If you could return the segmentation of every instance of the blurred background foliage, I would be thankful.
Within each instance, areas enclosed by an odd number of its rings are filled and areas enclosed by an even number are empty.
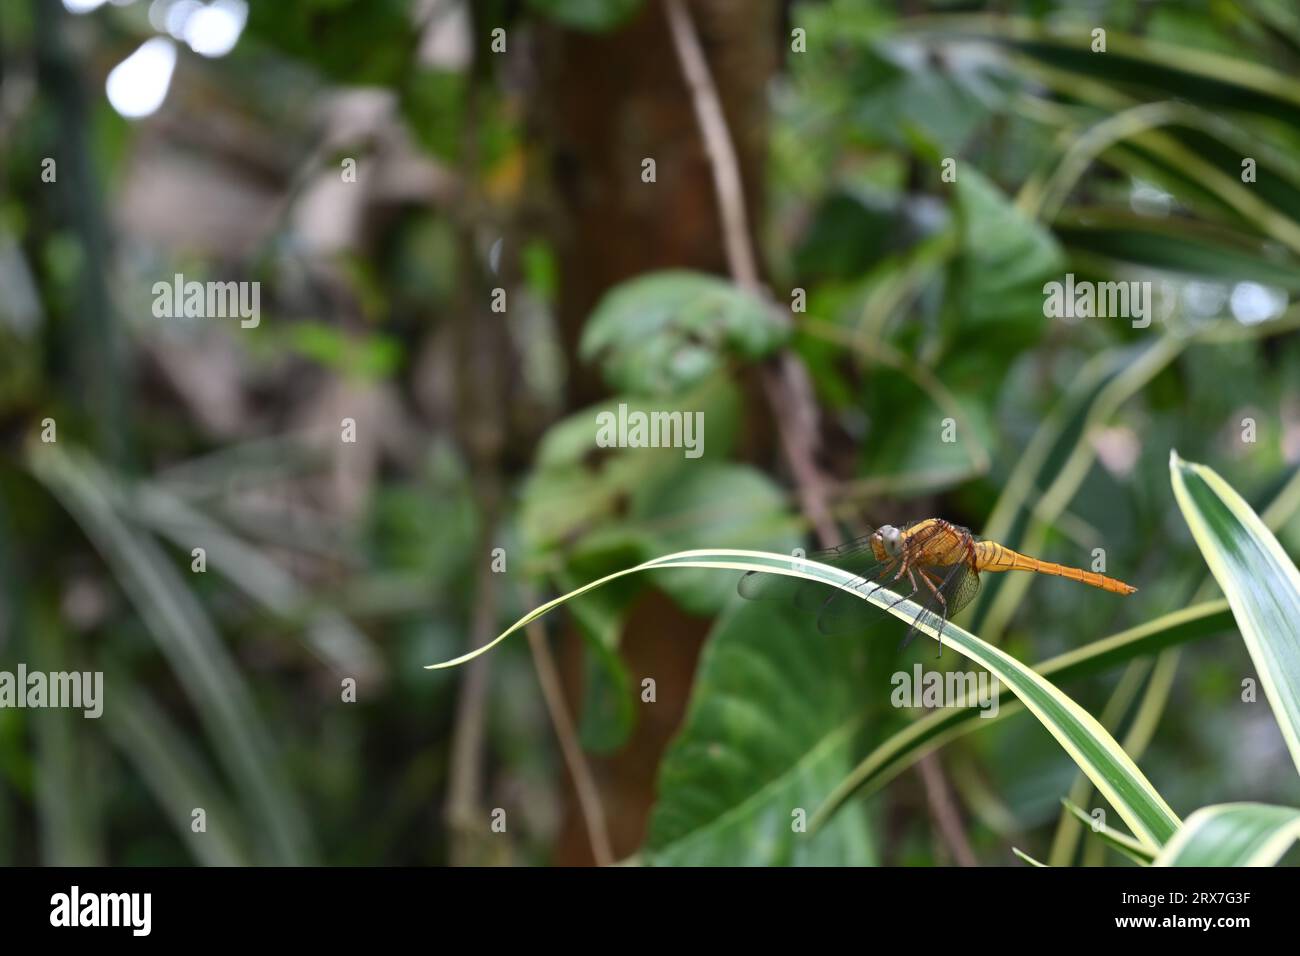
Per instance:
[[[548,595],[672,549],[812,547],[810,491],[844,539],[866,526],[937,514],[1047,559],[1091,567],[1095,551],[1140,593],[1122,602],[1060,580],[991,579],[964,624],[1026,661],[1039,661],[1187,605],[1207,575],[1168,488],[1169,449],[1210,464],[1261,511],[1271,505],[1283,547],[1300,552],[1296,476],[1300,455],[1300,16],[1289,1],[1067,2],[691,1],[735,145],[767,295],[730,284],[708,160],[658,0],[123,0],[20,0],[0,7],[0,668],[103,669],[109,689],[101,722],[67,711],[0,710],[0,863],[28,863],[1012,863],[1011,843],[1055,862],[1123,862],[1060,825],[1062,795],[1091,808],[1065,753],[1024,714],[976,730],[837,814],[815,837],[791,832],[792,810],[813,811],[865,755],[919,715],[888,705],[894,671],[962,665],[917,643],[898,654],[894,622],[853,638],[824,638],[793,609],[742,605],[726,575],[683,570],[596,591],[468,670],[422,670],[490,637]],[[1064,688],[1107,722],[1178,811],[1233,798],[1297,804],[1283,741],[1265,705],[1240,699],[1251,661],[1230,629],[1169,656],[1077,680]],[[1080,279],[1150,281],[1167,293],[1153,323],[1044,318],[1044,286],[1070,272]],[[595,412],[619,406],[704,412],[705,453],[596,447]],[[260,281],[261,322],[154,317],[153,283],[186,280]],[[192,808],[207,809],[207,833],[191,832]],[[490,832],[492,809],[506,810],[506,834]]]

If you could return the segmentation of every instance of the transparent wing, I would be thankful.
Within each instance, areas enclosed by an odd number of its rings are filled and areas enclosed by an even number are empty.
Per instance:
[[[980,584],[978,573],[965,563],[945,566],[931,565],[919,570],[916,576],[924,576],[925,580],[919,580],[917,595],[911,598],[921,609],[913,623],[912,631],[921,623],[926,623],[938,629],[970,603],[978,592]]]
[[[738,592],[742,597],[752,600],[774,600],[793,601],[801,608],[812,610],[820,606],[827,596],[836,591],[832,587],[792,576],[758,571],[749,571],[742,576],[738,585]],[[837,547],[810,553],[807,559],[838,567],[860,576],[869,575],[878,563],[870,547],[870,535],[865,535]],[[792,567],[798,567],[797,559],[791,558]]]
[[[799,608],[814,616],[818,630],[826,634],[838,634],[866,628],[879,619],[881,609],[849,591],[867,594],[881,588],[905,595],[912,590],[912,580],[905,575],[898,577],[900,562],[896,559],[877,560],[870,543],[871,534],[867,534],[835,548],[809,554],[808,558],[840,568],[854,575],[854,580],[842,588],[785,575],[753,571],[744,573],[738,585],[739,595],[751,600],[790,600]],[[910,597],[919,602],[932,595],[914,575],[918,588]],[[912,539],[917,547],[942,529],[936,528]],[[907,529],[918,522],[902,526]]]
[[[879,607],[849,592],[850,590],[866,595],[882,590],[922,604],[932,594],[915,572],[909,577],[897,560],[876,561],[868,543],[861,568],[845,567],[859,576],[848,586],[843,588],[823,589],[823,597],[817,608],[817,625],[820,632],[827,634],[843,634],[870,626],[883,612]],[[942,526],[934,525],[928,529],[910,536],[908,546],[912,551],[922,549],[934,536],[945,533]],[[921,522],[914,521],[902,526],[901,530],[909,530]]]

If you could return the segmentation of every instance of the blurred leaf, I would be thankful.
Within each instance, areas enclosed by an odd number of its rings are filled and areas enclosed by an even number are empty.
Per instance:
[[[810,280],[847,279],[860,276],[896,247],[901,214],[898,204],[862,190],[843,189],[833,192],[824,198],[813,213],[811,224],[793,255],[794,268],[799,276]]]
[[[1148,99],[1179,99],[1213,108],[1248,112],[1300,126],[1300,94],[1290,77],[1257,60],[1246,60],[1210,51],[1128,35],[1114,29],[1107,30],[1105,56],[1093,53],[1091,31],[1077,26],[1035,22],[1024,18],[989,15],[943,17],[923,22],[922,32],[932,34],[976,38],[1015,49],[1051,68],[1145,95]]]
[[[721,541],[738,548],[789,552],[800,544],[801,534],[784,492],[765,474],[745,465],[717,463],[687,466],[672,481],[649,485],[633,498],[630,520],[647,531],[644,548],[636,560],[648,560],[657,554],[701,548]],[[705,615],[717,613],[734,594],[735,584],[726,577],[707,570],[676,570],[655,575],[655,584],[669,594],[688,614]]]
[[[1027,216],[970,164],[960,166],[956,190],[962,245],[960,303],[971,325],[984,323],[1043,322],[1043,285],[1045,280],[1063,271],[1065,259],[1056,241],[1048,231]]]
[[[885,43],[878,37],[854,51],[852,71],[846,78],[855,92],[853,120],[876,140],[920,154],[928,160],[961,155],[978,126],[987,119],[1002,97],[997,86],[989,80],[987,58],[970,58],[959,50],[940,60],[929,57],[923,47],[906,37],[893,37]]]
[[[624,24],[640,9],[643,0],[527,0],[528,6],[538,13],[567,27],[593,32],[604,32]]]
[[[1245,643],[1294,762],[1300,769],[1300,572],[1256,513],[1215,471],[1203,465],[1184,461],[1171,451],[1170,468],[1175,497],[1201,552],[1230,604]]]
[[[1143,389],[1185,349],[1186,339],[1164,335],[1150,344],[1105,351],[1086,363],[1073,378],[1066,393],[1035,431],[1031,442],[1018,459],[985,526],[983,536],[1025,553],[1041,554],[1051,525],[1066,509],[1087,476],[1098,452],[1095,443],[1088,439],[1093,430],[1109,422],[1123,404]],[[1002,635],[1030,582],[1031,575],[1001,575],[984,586],[969,615],[973,627],[992,638]]]
[[[133,516],[166,537],[188,554],[194,546],[202,546],[212,567],[248,596],[277,614],[289,616],[310,605],[307,597],[293,576],[268,555],[188,503],[155,484],[140,481],[132,490],[127,502],[114,502],[133,510]],[[356,678],[363,685],[374,681],[382,672],[383,664],[373,645],[346,617],[327,607],[311,608],[306,625],[305,643],[320,660],[338,673]]]
[[[535,459],[534,470],[524,485],[520,519],[521,533],[530,555],[534,557],[573,543],[627,517],[634,495],[653,486],[675,482],[684,469],[696,469],[699,460],[685,458],[685,448],[603,447],[596,445],[604,412],[618,417],[620,405],[628,405],[628,412],[676,412],[683,416],[699,414],[703,432],[694,436],[702,453],[712,460],[725,459],[734,443],[741,407],[739,392],[721,375],[673,401],[645,401],[618,395],[574,414],[552,426],[542,440]]]
[[[1300,837],[1300,810],[1256,803],[1228,803],[1203,808],[1193,813],[1155,859],[1154,866],[1226,867],[1231,866],[1273,866]]]
[[[1300,264],[1270,248],[1265,242],[1213,226],[1181,219],[1156,220],[1108,209],[1064,212],[1055,225],[1055,232],[1071,251],[1079,250],[1152,268],[1234,282],[1251,280],[1293,291],[1300,290]]]
[[[106,684],[106,695],[111,697],[112,706],[105,710],[107,729],[115,739],[124,758],[133,765],[169,818],[179,837],[200,864],[211,866],[248,866],[253,862],[244,849],[239,818],[198,754],[187,741],[184,735],[143,691],[115,680]],[[194,833],[192,811],[201,807],[206,813],[206,831]]]
[[[414,53],[416,34],[407,0],[304,0],[291,4],[250,3],[245,39],[262,42],[314,66],[330,79],[360,86],[371,85],[396,86],[403,77],[404,69]]]
[[[604,295],[585,326],[579,352],[584,361],[599,361],[606,381],[614,388],[642,395],[674,395],[706,379],[730,357],[753,360],[768,355],[787,340],[790,328],[769,305],[726,280],[707,274],[678,270],[642,275],[619,285]]]
[[[93,739],[77,726],[84,726],[82,712],[53,707],[31,722],[35,754],[34,797],[40,823],[39,841],[42,863],[48,866],[98,866],[103,864],[105,852],[101,800],[95,772],[99,751],[86,746]],[[33,605],[29,627],[34,631],[29,646],[34,668],[50,673],[73,670],[68,659],[63,622],[56,619],[54,609],[46,605]],[[102,686],[99,706],[104,706]]]
[[[78,522],[114,572],[190,698],[214,746],[242,794],[246,810],[263,825],[262,859],[286,865],[308,862],[313,855],[306,819],[298,805],[249,689],[202,606],[153,538],[123,522],[113,509],[108,476],[85,454],[68,454],[54,444],[33,446],[28,456],[31,469]]]
[[[336,327],[322,323],[306,321],[296,323],[290,328],[289,341],[291,348],[303,355],[339,373],[367,381],[376,381],[390,377],[404,358],[400,341],[390,336],[375,334],[361,336],[351,335]]]

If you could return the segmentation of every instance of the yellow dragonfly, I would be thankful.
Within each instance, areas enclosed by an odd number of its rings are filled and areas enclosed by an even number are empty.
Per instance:
[[[877,608],[847,591],[869,594],[881,588],[895,593],[894,605],[908,599],[920,608],[903,642],[910,640],[921,622],[935,626],[941,641],[944,624],[972,601],[980,588],[980,573],[1020,570],[1063,577],[1121,595],[1133,594],[1137,588],[1105,575],[1029,557],[993,541],[980,540],[970,530],[938,518],[926,518],[897,527],[886,524],[861,537],[836,548],[810,554],[809,559],[835,566],[856,575],[853,581],[838,588],[805,579],[770,572],[750,571],[743,575],[737,588],[742,597],[753,600],[793,599],[798,607],[817,613],[817,628],[828,635],[859,627]]]

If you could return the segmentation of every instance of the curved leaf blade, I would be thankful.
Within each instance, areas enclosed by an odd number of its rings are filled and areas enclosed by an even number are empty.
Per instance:
[[[996,717],[981,717],[978,707],[948,708],[930,713],[889,737],[868,754],[836,788],[816,814],[818,820],[828,819],[853,797],[872,794],[923,757],[969,732],[1005,719],[1023,709],[1009,687],[1001,687]],[[1056,685],[1106,671],[1112,667],[1170,647],[1224,632],[1233,626],[1233,617],[1226,601],[1218,600],[1183,609],[1042,662],[1033,669]]]
[[[1300,769],[1300,572],[1256,513],[1218,474],[1206,466],[1184,461],[1172,451],[1170,469],[1175,496],[1197,544],[1230,605],[1294,762]]]
[[[1068,800],[1063,799],[1062,803],[1068,812],[1080,821],[1088,830],[1117,851],[1135,862],[1144,865],[1150,864],[1156,856],[1151,850],[1132,837],[1104,824],[1100,825],[1081,808]]]
[[[1027,665],[951,623],[943,632],[943,643],[986,668],[1003,683],[1010,687],[1088,776],[1144,844],[1158,847],[1174,833],[1180,820],[1110,734],[1089,713]],[[629,574],[670,567],[708,567],[740,571],[753,570],[779,573],[844,588],[909,624],[921,610],[915,605],[879,588],[866,595],[852,589],[854,575],[841,569],[813,561],[766,552],[723,549],[678,552],[603,577],[538,607],[493,640],[466,655],[431,666],[435,668],[455,666],[481,655],[544,613],[588,591]],[[938,641],[939,635],[933,627],[921,621],[917,629]]]
[[[1155,859],[1154,866],[1186,866],[1209,867],[1274,865],[1300,837],[1300,810],[1255,803],[1229,803],[1202,808],[1193,813]]]

